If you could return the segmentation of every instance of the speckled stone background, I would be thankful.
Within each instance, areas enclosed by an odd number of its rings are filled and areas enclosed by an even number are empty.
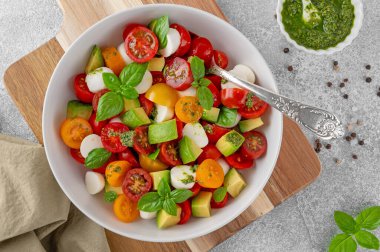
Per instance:
[[[353,126],[352,131],[357,132],[357,138],[350,142],[343,139],[331,142],[331,151],[323,148],[319,154],[323,168],[320,178],[310,186],[214,249],[214,251],[324,251],[328,245],[331,237],[338,232],[333,220],[333,210],[342,210],[355,215],[364,207],[380,203],[380,97],[376,96],[380,86],[380,5],[378,0],[364,0],[364,19],[363,26],[358,36],[351,45],[342,51],[331,56],[314,56],[297,50],[288,43],[281,33],[274,17],[277,1],[247,0],[216,0],[232,24],[248,37],[261,52],[272,70],[281,93],[288,96],[335,112],[346,124],[361,121],[363,125]],[[1,76],[11,63],[34,49],[55,35],[62,21],[62,14],[55,0],[16,0],[12,1],[0,0],[0,70]],[[36,141],[34,136],[26,124],[1,83],[0,88],[0,132]],[[333,60],[338,60],[340,71],[334,71],[332,64]],[[344,78],[349,78],[344,88],[338,88]],[[357,139],[364,139],[365,144],[359,147]],[[288,54],[283,53],[284,46],[291,48]],[[306,133],[312,144],[315,138],[310,134]],[[338,166],[333,159],[338,158],[343,161]],[[326,85],[327,80],[334,84],[330,89]],[[293,65],[294,71],[287,71],[288,65]],[[371,84],[365,81],[366,76],[372,78]],[[371,64],[371,70],[364,69],[366,64]],[[351,154],[356,154],[359,158],[355,161]],[[342,98],[343,94],[348,94],[348,100]]]

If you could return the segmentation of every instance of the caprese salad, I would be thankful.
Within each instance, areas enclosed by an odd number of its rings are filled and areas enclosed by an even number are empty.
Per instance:
[[[135,23],[127,24],[122,35],[122,44],[115,46],[101,47],[94,45],[84,72],[74,77],[74,89],[77,99],[67,103],[67,116],[60,129],[61,138],[70,149],[71,156],[86,168],[84,182],[89,194],[104,193],[104,201],[112,203],[115,216],[123,222],[132,222],[138,219],[155,219],[159,229],[185,223],[192,217],[211,217],[213,208],[223,208],[229,199],[237,197],[246,186],[246,182],[238,170],[254,168],[256,160],[266,153],[267,146],[266,137],[256,129],[264,124],[261,118],[269,106],[253,94],[206,71],[213,63],[223,68],[228,68],[228,56],[221,51],[214,49],[210,41],[189,31],[180,24],[170,24],[167,15],[153,20],[147,25]],[[255,73],[248,67],[239,63],[230,70],[234,75],[255,84]]]

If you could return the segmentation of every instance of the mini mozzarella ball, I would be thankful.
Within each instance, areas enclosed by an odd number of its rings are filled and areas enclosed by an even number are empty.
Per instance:
[[[189,189],[193,187],[195,183],[196,174],[193,170],[191,166],[185,165],[179,165],[181,166],[176,166],[171,169],[170,172],[171,184],[174,188],[179,189]]]
[[[89,194],[96,194],[103,190],[105,185],[105,180],[103,175],[99,173],[90,171],[87,171],[85,175],[85,182],[86,188]]]
[[[254,83],[256,78],[254,72],[247,66],[242,64],[238,64],[232,69],[235,71],[245,75],[246,76],[246,80],[251,83]]]
[[[156,211],[154,212],[148,212],[140,210],[139,209],[140,213],[140,217],[143,219],[153,219],[157,216],[157,212]]]
[[[125,46],[124,42],[120,44],[117,49],[123,60],[127,65],[133,63],[133,61],[126,53]]]
[[[169,57],[170,56],[176,52],[180,45],[180,41],[181,37],[179,33],[176,29],[170,28],[169,29],[167,36],[167,43],[166,47],[160,50],[159,51],[160,54],[165,57]]]
[[[188,123],[184,126],[183,131],[183,135],[188,137],[201,148],[205,147],[208,143],[208,138],[205,131],[203,127],[200,123],[196,122],[197,123]]]
[[[116,118],[112,118],[109,122],[110,123],[115,123],[115,122],[119,123],[123,123],[121,119],[119,118],[121,117],[114,117]]]
[[[196,90],[195,88],[191,86],[192,87],[190,87],[187,89],[183,91],[177,91],[180,97],[189,96],[194,96],[195,98],[196,94]]]
[[[97,148],[103,148],[103,143],[102,145],[101,137],[95,134],[93,134],[86,136],[82,141],[80,147],[80,152],[83,157],[86,158],[91,151]]]
[[[220,158],[216,160],[222,168],[224,173],[224,175],[226,175],[230,168],[230,167],[226,161],[222,158]]]
[[[135,87],[136,91],[140,94],[142,94],[144,93],[152,86],[153,80],[152,74],[147,70],[144,75],[141,82]]]
[[[229,72],[236,77],[238,77],[240,79],[247,81],[248,79],[246,73],[238,69],[235,69],[235,68],[229,71]],[[222,89],[231,88],[237,88],[241,89],[241,87],[237,86],[235,83],[228,81],[227,82],[223,84],[222,82],[221,87]]]
[[[158,122],[163,122],[173,118],[174,114],[174,109],[166,106],[158,105],[160,104],[155,104],[156,110],[156,115],[154,119],[155,122],[160,123]]]
[[[101,90],[106,88],[106,87],[103,80],[103,73],[112,73],[114,72],[110,69],[106,67],[101,67],[94,70],[87,74],[85,80],[89,89],[92,93],[95,93]]]

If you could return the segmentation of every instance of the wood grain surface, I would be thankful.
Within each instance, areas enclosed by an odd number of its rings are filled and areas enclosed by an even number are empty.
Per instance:
[[[4,77],[4,83],[10,95],[40,142],[42,143],[41,121],[44,96],[50,77],[57,63],[71,43],[90,26],[104,17],[123,9],[144,4],[165,3],[175,3],[195,7],[209,12],[221,18],[226,18],[213,0],[179,0],[175,1],[163,0],[87,0],[80,1],[74,0],[60,0],[59,3],[64,13],[64,19],[61,29],[57,36],[31,53],[11,65],[6,71]],[[298,126],[288,118],[284,118],[284,124],[283,139],[279,157],[275,169],[264,190],[250,207],[237,218],[222,228],[207,235],[192,240],[172,243],[158,243],[144,242],[131,239],[106,231],[107,238],[112,251],[152,251],[156,252],[163,251],[207,251],[234,234],[256,219],[270,211],[276,206],[305,187],[317,178],[321,170],[319,159]]]

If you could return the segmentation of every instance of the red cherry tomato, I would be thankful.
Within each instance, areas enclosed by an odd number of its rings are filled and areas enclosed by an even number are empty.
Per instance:
[[[139,98],[140,103],[144,110],[147,115],[150,116],[152,112],[154,107],[154,103],[146,98],[144,94],[140,94],[138,100]]]
[[[154,57],[158,50],[159,43],[157,37],[152,31],[145,27],[138,26],[132,29],[127,36],[125,40],[125,49],[127,54],[132,60],[136,62],[141,63],[147,62]]]
[[[163,83],[165,83],[165,79],[162,72],[160,71],[151,71],[152,77],[153,79],[152,84]]]
[[[112,123],[108,123],[101,131],[101,140],[104,147],[104,148],[113,153],[116,153],[125,151],[128,147],[122,144],[121,137],[122,134],[130,130],[129,129],[126,125],[118,122],[114,122]]]
[[[203,37],[197,37],[192,41],[190,50],[189,51],[189,56],[197,56],[203,60],[204,60],[205,66],[208,67],[210,66],[213,54],[213,49],[212,45],[209,40]]]
[[[220,93],[219,91],[213,83],[211,83],[207,86],[208,88],[211,92],[213,96],[214,104],[213,102],[213,107],[217,107],[221,104]]]
[[[98,168],[94,169],[92,169],[93,172],[97,172],[103,174],[105,174],[105,171],[108,164],[112,162],[117,160],[116,157],[116,155],[114,154],[112,154],[108,161],[102,166]]]
[[[249,91],[238,88],[227,88],[221,90],[221,101],[223,105],[229,108],[239,108],[243,106],[244,106],[248,92]]]
[[[230,130],[219,126],[215,124],[211,124],[204,121],[202,124],[205,130],[207,136],[211,144],[215,144],[221,137],[230,131]]]
[[[208,144],[207,146],[203,148],[203,152],[201,154],[198,158],[197,160],[198,164],[202,163],[205,159],[211,159],[215,160],[221,157],[221,153],[219,151],[215,146],[216,145]]]
[[[248,94],[244,106],[238,109],[238,113],[244,118],[250,119],[259,117],[264,114],[268,107],[268,104],[256,96],[254,95]]]
[[[91,103],[93,99],[94,95],[94,93],[90,92],[86,82],[85,83],[86,74],[82,73],[76,76],[74,80],[74,90],[76,95],[79,100],[85,103]]]
[[[224,69],[228,66],[228,59],[227,55],[223,52],[222,51],[214,50],[213,53],[213,57],[215,64]]]
[[[176,139],[182,139],[183,135],[183,133],[182,133],[184,125],[183,125],[184,123],[176,117],[175,116],[177,128],[178,138]]]
[[[93,134],[94,133],[100,136],[102,128],[106,126],[108,124],[109,120],[100,121],[96,121],[96,113],[92,113],[91,117],[89,118],[89,122],[93,130]]]
[[[140,167],[140,166],[136,158],[132,152],[128,147],[125,151],[118,153],[118,160],[124,160],[130,163],[133,169],[134,168]]]
[[[208,75],[206,76],[205,77],[205,78],[210,80],[217,88],[219,91],[221,88],[221,82],[222,78],[220,76],[214,75]]]
[[[140,126],[135,129],[135,133],[133,141],[133,148],[137,153],[146,155],[151,153],[155,151],[156,150],[155,145],[153,145],[149,144],[148,137],[148,126]]]
[[[212,208],[222,208],[227,204],[228,198],[228,194],[227,192],[224,198],[221,202],[216,202],[212,196],[211,201],[210,203],[211,207]],[[212,193],[213,192],[217,189],[212,189]]]
[[[144,27],[143,25],[136,23],[129,23],[131,24],[127,24],[124,29],[122,37],[123,37],[123,41],[125,41],[127,37],[131,30],[137,27]]]
[[[199,194],[200,190],[201,190],[201,186],[197,183],[195,183],[193,187],[190,189],[193,193],[192,197],[194,197]]]
[[[179,47],[175,53],[174,54],[175,57],[179,57],[183,56],[189,51],[191,44],[191,38],[190,34],[187,30],[187,29],[182,26],[178,24],[171,24],[170,27],[176,29],[179,33],[181,38]]]
[[[191,40],[193,40],[199,37],[198,35],[190,31],[189,30],[190,37],[191,35]]]
[[[85,160],[85,158],[81,155],[80,150],[81,149],[72,149],[71,147],[70,152],[71,156],[78,162],[82,164],[84,164]]]
[[[108,89],[104,89],[99,91],[93,96],[93,97],[92,103],[93,109],[96,113],[97,110],[99,101],[102,95],[110,91]]]
[[[241,154],[249,158],[256,159],[260,157],[266,152],[267,148],[267,141],[265,136],[259,132],[257,131],[251,131],[243,133],[245,140],[241,148]]]
[[[160,145],[159,159],[164,163],[170,166],[175,166],[183,164],[179,156],[178,149],[178,145],[176,141],[172,141],[168,142],[165,142]]]
[[[187,200],[183,202],[178,204],[181,208],[181,216],[180,220],[178,224],[181,225],[187,223],[190,218],[192,213],[191,209],[190,202],[191,201]]]
[[[148,172],[147,173],[144,169],[138,168],[134,168],[136,169],[131,169],[127,172],[124,180],[122,185],[122,189],[125,195],[133,201],[136,202],[146,193],[149,192],[152,186],[152,179]]]
[[[254,159],[245,157],[242,153],[238,152],[235,153],[227,157],[225,157],[226,162],[231,166],[237,169],[247,169],[255,166],[255,162]]]
[[[181,58],[177,57],[175,57],[175,58],[168,62],[168,63],[165,67],[164,71],[164,75],[166,82],[166,84],[176,89],[177,90],[181,91],[185,90],[190,87],[194,79],[191,70],[189,62]]]

